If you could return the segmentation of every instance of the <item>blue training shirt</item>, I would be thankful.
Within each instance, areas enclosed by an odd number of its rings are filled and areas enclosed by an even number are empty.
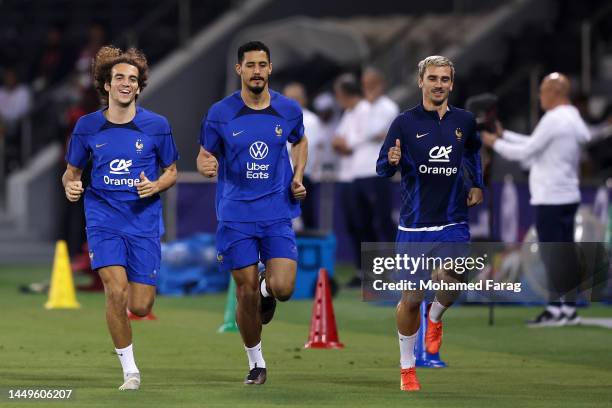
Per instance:
[[[136,187],[141,171],[152,181],[158,180],[159,167],[166,168],[176,161],[179,157],[170,126],[166,118],[137,106],[135,118],[127,124],[113,124],[106,119],[102,110],[81,117],[76,124],[71,137],[65,159],[72,166],[82,169],[91,158],[92,164],[91,183],[84,194],[86,222],[88,228],[98,228],[141,236],[152,237],[159,237],[164,229],[161,223],[161,204],[159,194],[143,199],[139,198]]]
[[[255,110],[248,107],[241,98],[239,90],[213,105],[202,122],[200,140],[202,147],[215,155],[219,162],[216,204],[218,221],[251,222],[297,217],[300,213],[299,204],[292,198],[291,185],[293,174],[286,145],[287,141],[297,143],[304,135],[303,117],[301,109],[296,102],[270,89],[270,106],[261,110]]]
[[[401,173],[401,195],[400,226],[407,228],[418,228],[448,225],[452,223],[467,222],[467,198],[470,187],[483,188],[482,173],[479,152],[481,142],[476,130],[476,123],[474,114],[451,105],[441,120],[436,111],[428,111],[420,104],[415,107],[400,114],[392,123],[380,152],[376,167],[378,175],[384,177],[392,177],[399,166]],[[388,150],[395,145],[396,139],[400,140],[402,157],[398,166],[391,166],[388,161]],[[469,180],[464,177],[464,171],[468,174]]]

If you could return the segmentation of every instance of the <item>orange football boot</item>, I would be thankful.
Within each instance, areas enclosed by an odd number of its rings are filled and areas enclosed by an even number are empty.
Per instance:
[[[438,353],[441,346],[442,340],[443,331],[442,320],[436,323],[432,322],[429,316],[431,305],[429,303],[427,310],[427,317],[428,321],[427,328],[425,335],[425,346],[427,353],[434,354]]]
[[[410,367],[412,368],[401,369],[401,385],[400,389],[403,391],[420,391],[420,384],[417,378],[416,373],[415,367]]]

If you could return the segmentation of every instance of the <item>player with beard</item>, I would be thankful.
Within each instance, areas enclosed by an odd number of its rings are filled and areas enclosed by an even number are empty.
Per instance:
[[[235,69],[241,80],[241,89],[212,105],[202,123],[197,168],[204,177],[218,177],[216,200],[218,261],[222,272],[231,272],[237,288],[237,303],[236,318],[249,362],[249,371],[244,384],[263,384],[267,379],[266,363],[263,358],[261,342],[262,324],[266,324],[272,319],[277,301],[286,301],[291,297],[294,288],[297,265],[297,249],[291,219],[299,215],[298,201],[305,198],[306,190],[302,183],[307,157],[308,142],[304,135],[303,114],[297,103],[268,88],[268,78],[272,71],[269,49],[265,44],[255,41],[240,45]],[[260,276],[258,272],[259,261],[265,264],[265,273]],[[292,170],[286,145],[288,140],[291,144]]]
[[[442,56],[429,56],[418,64],[418,85],[422,92],[422,103],[402,113],[393,121],[379,155],[377,163],[377,174],[382,177],[392,177],[397,170],[401,171],[401,200],[400,219],[396,241],[398,249],[408,247],[410,243],[436,243],[431,247],[437,250],[443,247],[462,250],[462,245],[446,246],[442,243],[457,242],[462,243],[469,242],[470,236],[466,208],[479,204],[483,198],[483,184],[479,153],[481,142],[476,130],[474,114],[448,104],[448,97],[453,88],[455,70],[451,60]],[[420,323],[420,304],[423,298],[423,291],[404,291],[397,307],[396,316],[400,349],[401,389],[405,391],[416,391],[421,388],[416,376],[414,348]],[[426,351],[432,354],[439,352],[442,339],[442,315],[455,300],[457,292],[437,291],[435,300],[428,307],[428,323],[425,335]],[[450,271],[442,278],[446,281],[460,280],[459,276]],[[468,173],[470,181],[464,178],[464,169]]]

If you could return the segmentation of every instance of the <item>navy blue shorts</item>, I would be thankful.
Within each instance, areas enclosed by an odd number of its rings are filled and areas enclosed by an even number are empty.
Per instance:
[[[470,242],[470,235],[469,226],[465,223],[456,224],[448,226],[438,231],[403,231],[399,229],[398,230],[396,238],[396,242],[466,242]]]
[[[398,229],[396,241],[396,253],[402,255],[406,254],[414,258],[423,257],[443,259],[451,258],[455,259],[460,258],[464,258],[470,254],[470,237],[469,226],[465,223],[461,223],[448,226],[438,231],[403,231]],[[416,281],[419,279],[424,280],[428,280],[432,271],[432,267],[422,266],[411,273],[402,273],[398,275],[402,279],[408,279]]]
[[[98,269],[103,267],[117,265],[122,266],[126,269],[128,281],[149,285],[156,286],[158,272],[160,267],[161,255],[160,241],[158,237],[142,237],[95,228],[87,228],[87,236],[92,269]]]
[[[216,235],[218,256],[221,271],[229,271],[238,269],[274,258],[285,258],[297,260],[297,248],[294,233],[290,219],[281,219],[281,220],[250,222],[219,222]]]

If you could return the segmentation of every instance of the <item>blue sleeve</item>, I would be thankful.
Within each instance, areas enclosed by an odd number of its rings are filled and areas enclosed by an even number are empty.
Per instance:
[[[295,124],[288,137],[288,141],[293,144],[299,142],[304,135],[305,130],[303,122],[303,114],[301,114],[295,119],[294,120]]]
[[[398,166],[389,165],[388,156],[389,149],[394,146],[396,139],[399,139],[403,150],[404,145],[400,123],[400,117],[397,117],[392,123],[388,131],[384,142],[381,147],[378,159],[376,165],[376,171],[379,177],[392,177],[397,170]],[[404,154],[402,154],[402,160],[404,160]]]
[[[476,129],[476,122],[473,117],[471,128],[467,136],[464,148],[464,166],[471,180],[473,186],[481,189],[484,187],[480,155],[480,150],[482,143],[479,135]]]
[[[82,169],[84,168],[89,160],[90,156],[90,152],[84,139],[85,135],[78,133],[73,133],[70,139],[65,158],[66,162],[75,167]]]
[[[166,121],[165,133],[159,136],[157,142],[156,148],[160,164],[162,168],[166,168],[179,159],[179,154],[175,142],[173,138],[172,131],[170,125]]]
[[[201,124],[200,135],[200,145],[209,152],[218,154],[222,153],[223,141],[222,137],[218,129],[219,123],[206,117],[203,120]]]

